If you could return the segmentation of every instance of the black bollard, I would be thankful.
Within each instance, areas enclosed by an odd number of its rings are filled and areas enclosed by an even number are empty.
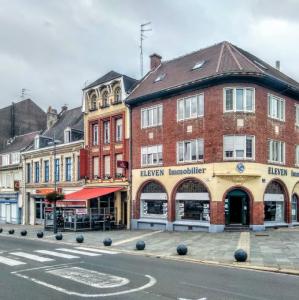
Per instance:
[[[26,236],[27,235],[27,231],[26,230],[22,230],[21,232],[21,236]]]
[[[84,239],[83,235],[79,235],[76,237],[76,241],[79,243],[83,243]]]
[[[248,255],[247,255],[246,251],[245,251],[242,249],[237,249],[234,254],[234,256],[237,262],[245,262],[247,259]]]
[[[3,231],[2,227],[1,229],[0,227],[0,233],[4,232]]]
[[[137,241],[136,245],[136,249],[139,250],[144,250],[145,248],[145,242],[141,240],[139,241]]]
[[[186,245],[182,244],[181,244],[177,246],[177,253],[180,255],[186,255],[188,251],[188,249]]]
[[[44,234],[42,231],[38,231],[37,234],[38,239],[39,238],[43,238]]]
[[[112,243],[112,239],[110,238],[105,238],[103,242],[104,246],[111,246]]]
[[[63,235],[61,233],[57,233],[59,234],[56,234],[55,238],[56,236],[56,240],[62,240],[63,239]]]
[[[14,234],[15,230],[14,232],[14,229],[11,229],[7,232],[10,234]]]

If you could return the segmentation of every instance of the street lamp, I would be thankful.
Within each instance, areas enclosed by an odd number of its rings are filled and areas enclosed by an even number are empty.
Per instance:
[[[55,165],[56,159],[56,145],[61,143],[61,141],[55,139],[55,134],[54,132],[53,141],[48,143],[48,145],[52,146],[53,144],[53,148],[54,166],[54,191],[57,196],[57,186],[56,169],[56,163]],[[56,234],[57,232],[57,226],[56,209],[56,203],[57,199],[56,196],[54,200],[53,215],[53,233]]]

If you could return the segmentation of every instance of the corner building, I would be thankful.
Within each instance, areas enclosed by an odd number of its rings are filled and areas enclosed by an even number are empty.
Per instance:
[[[228,228],[248,227],[253,230],[263,230],[267,227],[298,225],[299,167],[299,84],[260,59],[228,42],[224,42],[163,63],[160,56],[155,54],[150,57],[151,70],[129,96],[126,101],[132,111],[132,227],[140,229],[186,230],[218,232]]]

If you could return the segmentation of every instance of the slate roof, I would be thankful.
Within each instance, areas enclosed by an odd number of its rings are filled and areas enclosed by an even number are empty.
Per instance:
[[[132,88],[136,85],[138,81],[126,75],[121,74],[112,70],[89,85],[84,88],[83,90],[86,90],[104,83],[107,82],[108,82],[117,78],[123,77],[125,89],[125,90],[128,94]]]
[[[47,129],[39,135],[46,137],[53,138],[55,132],[55,138],[61,141],[65,140],[64,139],[64,131],[68,126],[69,128],[84,132],[84,125],[83,114],[81,106],[76,108],[75,108],[64,111],[59,117],[57,121],[51,128]]]
[[[27,149],[33,142],[36,135],[40,133],[40,131],[36,131],[34,132],[33,132],[17,136],[13,138],[11,143],[7,144],[5,148],[4,149],[0,151],[0,154],[16,152],[19,152]]]
[[[153,94],[153,96],[162,91],[167,92],[182,87],[197,83],[204,82],[212,79],[238,75],[243,76],[252,76],[258,78],[270,78],[282,82],[299,93],[299,83],[289,77],[255,56],[228,42],[226,41],[220,43],[168,61],[163,62],[154,70],[149,72],[140,82],[128,97],[125,103],[132,104],[145,98],[149,99]],[[201,68],[192,70],[197,62],[204,62]],[[156,78],[164,73],[165,77],[160,81],[155,82]]]

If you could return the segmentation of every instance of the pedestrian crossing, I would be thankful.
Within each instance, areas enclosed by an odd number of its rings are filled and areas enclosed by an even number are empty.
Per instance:
[[[32,262],[44,263],[57,261],[55,259],[61,259],[74,260],[79,259],[86,256],[91,257],[98,257],[104,255],[113,255],[118,254],[118,252],[112,251],[93,248],[83,247],[76,247],[72,248],[58,248],[51,250],[44,250],[44,249],[29,251],[24,251],[17,249],[20,251],[4,252],[0,253],[0,265],[3,264],[12,267],[20,266]]]

